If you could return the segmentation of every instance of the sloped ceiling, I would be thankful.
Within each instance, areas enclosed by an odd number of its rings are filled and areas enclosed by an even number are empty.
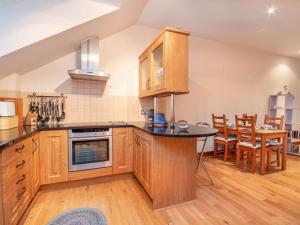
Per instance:
[[[164,0],[150,0],[143,12],[139,21],[139,24],[156,28],[161,29],[167,26],[178,26],[190,31],[193,35],[205,38],[251,47],[269,52],[300,59],[300,29],[300,0]],[[275,14],[271,16],[267,14],[267,9],[271,7],[276,9]]]
[[[81,24],[49,37],[17,50],[4,56],[0,57],[0,79],[6,76],[14,73],[23,74],[36,68],[48,63],[69,53],[78,49],[80,44],[80,41],[90,36],[97,35],[101,39],[128,27],[136,23],[147,1],[148,0],[123,0],[119,9],[113,10],[109,13],[102,15],[95,19]],[[113,2],[110,0],[101,0],[101,2]],[[113,1],[117,4],[111,7],[117,7],[118,1]],[[89,0],[93,2],[98,0]],[[22,39],[22,36],[17,38]],[[18,2],[20,1],[14,0]]]

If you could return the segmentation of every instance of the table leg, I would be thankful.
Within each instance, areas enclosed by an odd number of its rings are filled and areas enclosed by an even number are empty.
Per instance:
[[[282,159],[281,170],[286,170],[286,158],[288,146],[288,136],[289,135],[285,134],[283,140],[283,146],[282,155]]]
[[[261,135],[261,154],[260,161],[261,159],[260,164],[260,174],[263,175],[265,174],[265,153],[266,139],[265,135]]]

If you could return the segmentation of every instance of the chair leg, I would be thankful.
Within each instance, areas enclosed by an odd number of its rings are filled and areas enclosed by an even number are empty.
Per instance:
[[[213,185],[214,184],[210,175],[209,174],[209,173],[203,161],[203,155],[205,147],[207,141],[207,137],[206,137],[203,144],[201,152],[199,156],[199,159],[196,171],[197,173],[200,162],[206,174],[210,181],[211,185]]]
[[[224,162],[226,162],[228,158],[228,151],[229,147],[228,143],[224,145]]]
[[[199,156],[198,159],[198,163],[196,169],[197,172],[198,170],[198,168],[203,156],[204,151],[207,140],[207,137],[206,137],[203,143],[202,147],[201,152],[198,156]]]
[[[247,166],[248,168],[251,164],[252,160],[251,151],[248,151],[247,156]]]
[[[267,169],[269,170],[271,166],[271,155],[272,153],[270,149],[267,153]]]
[[[214,158],[217,158],[218,152],[218,144],[215,139],[214,144]]]
[[[254,173],[256,172],[256,151],[254,150],[255,151],[251,151],[251,172]]]
[[[239,167],[240,167],[240,162],[241,158],[240,151],[239,147],[237,145],[236,152],[236,166]]]
[[[278,147],[277,152],[277,167],[280,167],[280,151],[281,147]]]

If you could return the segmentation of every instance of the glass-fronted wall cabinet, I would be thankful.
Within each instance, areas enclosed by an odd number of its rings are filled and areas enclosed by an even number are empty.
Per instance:
[[[139,97],[145,97],[163,95],[167,95],[172,93],[179,94],[188,93],[188,39],[189,33],[185,31],[173,28],[166,28],[142,54],[139,58],[140,65],[139,72]]]
[[[145,95],[149,89],[150,85],[150,70],[149,61],[150,61],[148,57],[148,53],[147,52],[141,56],[140,59],[140,65],[139,72],[140,76],[139,83],[139,95]]]

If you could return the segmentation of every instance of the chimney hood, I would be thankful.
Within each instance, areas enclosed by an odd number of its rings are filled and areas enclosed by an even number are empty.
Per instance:
[[[107,73],[100,71],[99,64],[99,39],[98,37],[94,37],[92,38],[91,38],[81,42],[80,63],[81,65],[80,69],[76,69],[68,70],[69,75],[72,79],[85,80],[107,81],[110,77],[111,75]]]

